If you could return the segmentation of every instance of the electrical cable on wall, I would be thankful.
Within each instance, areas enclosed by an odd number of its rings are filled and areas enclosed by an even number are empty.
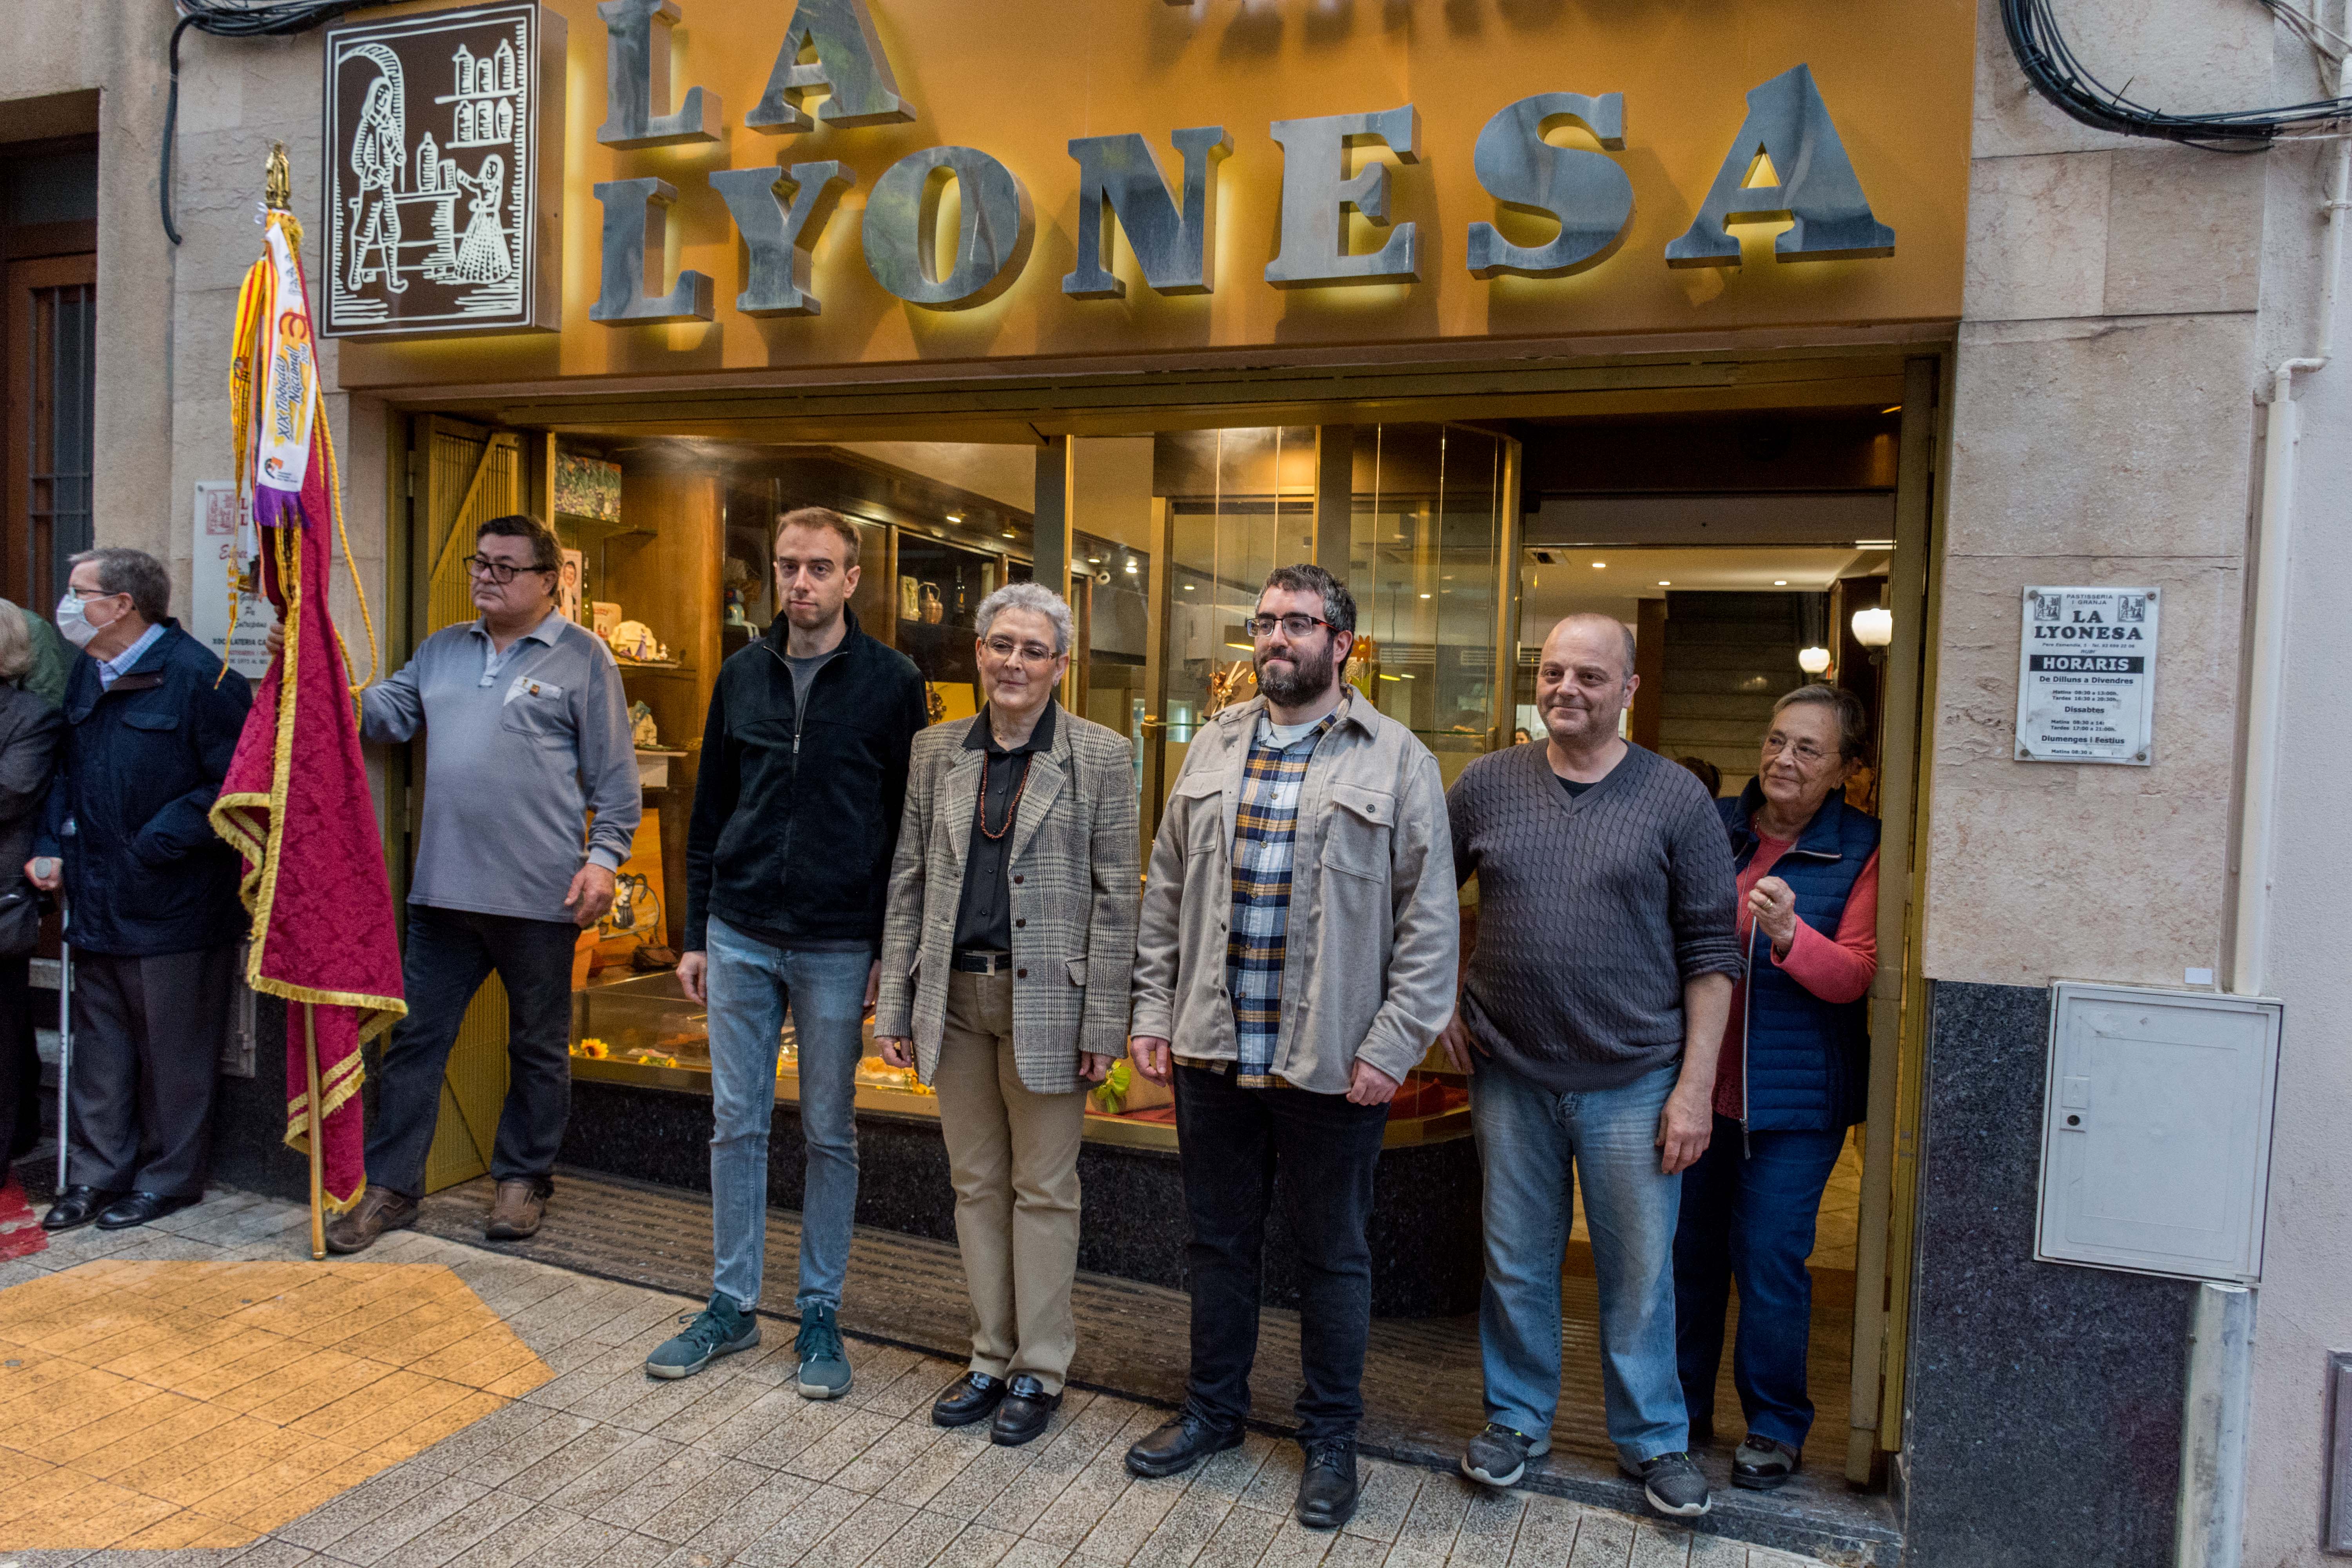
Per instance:
[[[2281,139],[2352,136],[2352,99],[2338,97],[2277,108],[2183,115],[2152,109],[2098,80],[2074,54],[2059,26],[2050,0],[2002,0],[2001,13],[2010,45],[2024,76],[2042,95],[2075,121],[2111,132],[2179,142],[2220,151],[2257,152]],[[2323,79],[2330,79],[2352,42],[2286,0],[2259,0],[2282,24],[2310,46],[2320,63]]]
[[[180,79],[180,48],[182,35],[191,27],[215,37],[243,38],[293,35],[327,24],[373,0],[175,0],[181,16],[170,36],[167,109],[162,142],[159,199],[163,226],[173,245],[183,239],[173,222],[172,200],[172,170]]]

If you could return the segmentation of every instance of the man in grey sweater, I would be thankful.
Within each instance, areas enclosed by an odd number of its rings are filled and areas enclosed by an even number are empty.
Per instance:
[[[1466,962],[1458,1013],[1442,1038],[1470,1082],[1482,1169],[1486,1269],[1480,1320],[1488,1425],[1469,1445],[1461,1469],[1478,1482],[1507,1488],[1549,1447],[1560,1377],[1560,1273],[1570,1222],[1568,1181],[1572,1169],[1583,1194],[1597,1279],[1607,1425],[1621,1462],[1659,1511],[1685,1518],[1708,1511],[1707,1484],[1687,1452],[1688,1426],[1676,1369],[1672,1258],[1683,1172],[1709,1142],[1715,1069],[1741,952],[1734,931],[1735,877],[1727,837],[1703,784],[1677,764],[1619,738],[1619,718],[1637,684],[1632,633],[1611,616],[1580,614],[1559,622],[1545,643],[1538,675],[1538,704],[1549,738],[1482,757],[1462,773],[1447,796],[1457,876],[1480,879],[1475,944]]]

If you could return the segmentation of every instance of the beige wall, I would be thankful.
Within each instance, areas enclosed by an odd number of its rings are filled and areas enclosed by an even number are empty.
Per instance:
[[[2189,968],[2217,968],[2224,935],[2249,483],[2264,172],[2259,160],[2101,134],[2072,121],[2032,92],[2011,61],[1995,5],[1981,14],[1964,310],[1950,433],[1925,963],[1932,978],[2036,985],[2062,976],[2179,986]],[[2012,757],[2021,592],[2027,584],[2148,583],[2164,590],[2153,766],[2143,768],[2017,763]],[[2069,5],[2065,24],[2095,68],[2114,62],[2147,102],[2271,102],[2270,22],[2261,11],[2217,0],[2164,0],[2155,6]]]

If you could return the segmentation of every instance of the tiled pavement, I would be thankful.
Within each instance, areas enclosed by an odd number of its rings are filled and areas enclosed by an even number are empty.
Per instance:
[[[385,1238],[364,1263],[438,1265],[458,1277],[555,1374],[507,1405],[238,1549],[10,1551],[6,1485],[0,1483],[0,1568],[238,1563],[242,1568],[437,1568],[437,1564],[697,1568],[729,1563],[835,1568],[1819,1568],[1806,1560],[1540,1495],[1478,1493],[1453,1476],[1370,1459],[1363,1508],[1344,1532],[1306,1532],[1288,1518],[1297,1451],[1259,1435],[1186,1478],[1137,1482],[1119,1463],[1126,1444],[1163,1417],[1155,1406],[1075,1390],[1046,1436],[1018,1450],[992,1447],[982,1428],[942,1433],[927,1421],[929,1402],[961,1369],[909,1351],[853,1343],[858,1382],[847,1399],[814,1405],[792,1390],[789,1331],[771,1321],[766,1345],[685,1381],[656,1384],[641,1373],[643,1354],[693,1302],[410,1232]],[[154,1226],[123,1233],[71,1232],[35,1257],[0,1266],[0,1287],[105,1259],[217,1261],[300,1259],[308,1217],[298,1205],[226,1194]],[[6,1447],[11,1407],[0,1405],[0,1447]]]

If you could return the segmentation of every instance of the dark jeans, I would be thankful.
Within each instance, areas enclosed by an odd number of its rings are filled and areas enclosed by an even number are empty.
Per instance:
[[[1748,1135],[1748,1157],[1743,1158],[1739,1122],[1717,1115],[1709,1148],[1685,1173],[1675,1250],[1678,1369],[1689,1417],[1696,1427],[1712,1422],[1726,1320],[1727,1287],[1736,1280],[1741,1303],[1734,1354],[1734,1379],[1749,1432],[1801,1448],[1814,1417],[1807,1378],[1812,1282],[1807,1266],[1824,1187],[1845,1142],[1844,1131],[1756,1131]]]
[[[1304,1386],[1297,1406],[1300,1440],[1352,1436],[1362,1414],[1360,1386],[1370,1315],[1370,1259],[1367,1232],[1388,1109],[1287,1088],[1241,1089],[1223,1073],[1180,1066],[1174,1072],[1174,1099],[1191,1233],[1187,1254],[1192,1300],[1190,1407],[1222,1427],[1237,1427],[1250,1413],[1249,1380],[1257,1343],[1265,1221],[1278,1187],[1303,1285],[1300,1342]]]
[[[465,1014],[484,980],[495,970],[506,988],[509,1017],[509,1085],[489,1163],[495,1180],[533,1179],[544,1193],[568,1120],[570,1085],[571,971],[579,929],[569,923],[411,905],[403,973],[408,1013],[395,1026],[378,1070],[378,1102],[366,1143],[369,1182],[412,1199],[422,1195],[425,1161],[436,1130],[447,1058]]]
[[[139,957],[75,952],[73,959],[68,1184],[111,1191],[141,1191],[169,1196],[196,1196],[204,1191],[219,1058],[231,1017],[236,949],[226,946],[186,952]]]

